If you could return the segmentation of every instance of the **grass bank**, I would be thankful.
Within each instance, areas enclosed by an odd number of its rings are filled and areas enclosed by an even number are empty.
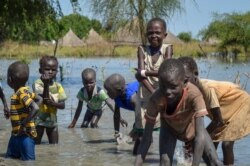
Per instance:
[[[73,47],[66,47],[58,46],[56,56],[61,57],[119,57],[136,58],[137,46],[117,46],[115,47],[111,45],[94,45],[96,46]],[[36,58],[40,57],[45,54],[50,55],[54,54],[55,45],[49,45],[29,44],[14,42],[10,41],[6,41],[0,45],[0,58],[15,58],[19,59]],[[196,57],[198,56],[202,56],[207,53],[214,52],[218,49],[214,46],[206,46],[204,45],[200,47],[198,42],[190,42],[192,43],[174,45],[174,56],[192,56]]]

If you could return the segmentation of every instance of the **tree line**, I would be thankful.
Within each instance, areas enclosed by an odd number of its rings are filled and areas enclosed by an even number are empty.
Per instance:
[[[99,33],[113,34],[120,26],[123,26],[136,16],[139,20],[139,24],[140,28],[138,33],[140,33],[142,43],[146,44],[145,31],[145,25],[148,20],[153,17],[161,17],[168,21],[175,12],[180,12],[184,10],[183,4],[184,0],[112,0],[85,0],[91,7],[91,12],[100,18],[99,20],[93,19],[80,15],[79,12],[81,9],[80,0],[68,0],[71,2],[73,9],[73,14],[67,16],[63,16],[59,0],[27,0],[23,1],[17,0],[0,0],[0,39],[1,41],[9,39],[15,41],[34,42],[42,40],[48,40],[57,39],[63,36],[70,28],[81,38],[85,37],[91,28],[93,28]],[[250,12],[245,13],[215,14],[212,22],[208,26],[208,27],[200,31],[199,35],[204,40],[214,37],[222,42],[218,46],[222,49],[234,46],[239,46],[243,47],[245,52],[248,51],[250,43]],[[177,36],[185,42],[189,42],[192,40],[192,36],[190,32],[182,32]],[[194,4],[197,3],[193,0]]]

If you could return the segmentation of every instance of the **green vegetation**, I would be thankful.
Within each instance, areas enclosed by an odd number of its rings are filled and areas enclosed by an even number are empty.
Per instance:
[[[186,43],[191,41],[192,40],[192,36],[191,32],[182,32],[178,34],[177,37],[183,41],[186,42]]]
[[[145,31],[145,24],[150,18],[155,17],[159,17],[168,18],[172,16],[176,11],[182,11],[182,0],[125,0],[121,1],[117,0],[90,0],[89,3],[91,3],[93,10],[94,13],[99,15],[103,19],[108,30],[117,30],[117,26],[120,26],[121,24],[122,23],[130,21],[133,17],[138,16],[141,38],[142,43],[146,44]]]
[[[207,28],[202,30],[200,34],[204,40],[207,40],[213,38],[218,40],[219,42],[219,50],[224,52],[231,51],[235,53],[236,55],[242,51],[243,49],[243,53],[247,54],[250,44],[250,12],[246,12],[248,13],[241,14],[237,13],[227,14],[216,14],[214,15],[214,19]]]
[[[27,0],[23,1],[17,0],[0,0],[0,42],[7,40],[17,41],[29,43],[35,43],[41,40],[45,40],[49,41],[58,39],[66,34],[70,28],[81,38],[86,36],[90,29],[92,28],[99,33],[103,31],[102,25],[100,21],[94,19],[92,20],[86,17],[76,13],[67,16],[63,16],[60,8],[60,4],[58,0]],[[74,5],[76,3],[72,1]],[[76,5],[72,6],[76,7]]]

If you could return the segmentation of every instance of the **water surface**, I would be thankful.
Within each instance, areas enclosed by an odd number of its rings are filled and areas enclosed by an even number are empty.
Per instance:
[[[117,145],[113,138],[113,117],[111,111],[106,110],[100,120],[98,129],[84,129],[80,128],[86,108],[85,104],[75,129],[69,129],[67,127],[73,118],[78,101],[76,97],[77,92],[82,86],[81,77],[81,73],[84,68],[89,67],[96,69],[97,73],[97,85],[102,86],[103,80],[109,75],[113,73],[120,73],[125,77],[127,82],[133,81],[134,77],[133,68],[137,66],[136,59],[119,59],[103,58],[89,59],[67,58],[59,59],[60,64],[64,69],[64,79],[62,83],[68,96],[66,103],[66,109],[58,111],[59,135],[59,145],[49,145],[45,134],[43,138],[43,144],[36,146],[36,161],[23,162],[23,161],[8,159],[3,159],[0,164],[13,166],[24,165],[31,165],[42,166],[46,165],[63,166],[83,166],[93,165],[100,166],[124,166],[133,165],[135,158],[132,154],[132,144]],[[240,77],[240,83],[245,86],[247,91],[250,92],[250,83],[246,74],[250,73],[250,62],[238,62],[232,63],[220,59],[212,58],[207,59],[196,59],[198,64],[201,77],[205,78],[221,80],[234,81],[238,74]],[[238,166],[250,165],[250,138],[247,137],[236,142],[234,150],[235,154],[235,165]],[[0,155],[3,156],[6,151],[11,129],[10,122],[5,120],[2,112],[0,110]],[[158,143],[159,133],[154,131],[154,141],[149,151],[145,165],[159,165],[159,160]],[[14,92],[6,84],[6,71],[9,64],[14,61],[1,59],[0,64],[0,74],[3,86],[8,102],[10,95]],[[30,65],[30,78],[27,85],[31,85],[39,76],[38,67],[38,60],[32,60]],[[133,112],[122,110],[122,117],[129,122],[128,128],[121,128],[122,133],[128,134],[132,126],[134,120],[134,116]],[[178,142],[178,146],[176,150],[176,158],[179,162],[179,152],[181,152],[181,147],[182,143]],[[220,146],[218,152],[220,159],[223,159]],[[60,81],[60,74],[56,80]],[[2,111],[2,104],[0,104],[0,108]],[[207,118],[205,123],[208,123]]]

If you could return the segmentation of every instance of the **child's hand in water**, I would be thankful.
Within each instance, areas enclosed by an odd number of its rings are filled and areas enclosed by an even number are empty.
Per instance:
[[[75,126],[76,125],[72,123],[67,127],[70,128],[74,128]]]
[[[123,127],[127,127],[128,125],[127,121],[121,118],[120,117],[120,122]]]

